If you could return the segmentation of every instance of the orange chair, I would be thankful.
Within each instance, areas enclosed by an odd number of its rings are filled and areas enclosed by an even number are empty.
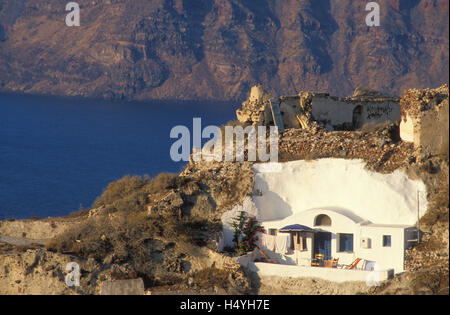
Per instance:
[[[320,267],[322,267],[324,263],[324,254],[316,254],[314,259],[311,262],[311,266]]]
[[[329,268],[337,268],[338,264],[339,258],[335,258],[330,260],[325,260],[324,263],[324,267]]]
[[[332,262],[332,268],[337,268],[339,260],[339,258],[334,258]]]
[[[358,264],[362,259],[358,258],[350,265],[348,265],[347,269],[349,270],[356,269],[356,268]]]

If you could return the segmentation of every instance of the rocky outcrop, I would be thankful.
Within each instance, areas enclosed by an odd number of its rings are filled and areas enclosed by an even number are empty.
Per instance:
[[[184,211],[188,212],[193,211],[202,217],[219,219],[224,212],[229,210],[235,205],[242,202],[245,197],[253,194],[254,180],[254,175],[251,162],[193,162],[188,164],[186,168],[180,175],[190,181],[197,182],[203,191],[195,196],[189,196],[183,188],[184,197],[187,201],[184,207]],[[207,206],[203,208],[198,204],[191,202],[198,198],[201,202],[206,202]],[[211,207],[215,208],[214,212],[211,212]],[[206,198],[205,194],[209,195]]]
[[[48,295],[59,294],[95,294],[98,273],[101,269],[97,263],[93,260],[81,260],[77,257],[52,253],[41,249],[42,250],[29,250],[23,253],[12,253],[0,255],[0,294],[44,294]],[[75,259],[86,276],[81,278],[80,288],[71,288],[67,286],[65,282],[66,270],[66,265]]]
[[[93,259],[85,259],[71,255],[50,252],[43,249],[31,249],[21,253],[4,253],[0,255],[0,294],[79,295],[101,294],[104,285],[110,286],[112,280],[133,278],[137,275],[132,272],[131,266],[126,264],[114,264],[110,262],[100,263]],[[213,268],[226,271],[230,276],[230,286],[224,289],[229,289],[232,294],[249,292],[250,286],[239,265],[234,259],[214,252],[208,249],[181,242],[167,250],[163,252],[162,251],[168,243],[161,241],[154,248],[154,254],[160,256],[161,262],[155,262],[155,268],[152,273],[154,284],[166,277],[184,277],[187,282],[191,275],[204,269]],[[67,263],[75,262],[79,265],[81,274],[79,287],[69,287],[66,283],[65,278],[68,273],[66,269]]]
[[[0,5],[0,91],[123,99],[206,99],[215,100],[244,99],[250,86],[258,82],[271,88],[270,93],[274,95],[291,95],[300,90],[329,91],[332,95],[347,96],[359,85],[400,95],[405,88],[432,86],[448,81],[448,0],[407,0],[379,0],[382,14],[380,27],[367,27],[365,6],[366,2],[356,1],[289,0],[285,1],[263,0],[255,2],[239,0],[200,0],[194,1],[168,0],[145,1],[117,0],[99,1],[77,0],[81,7],[81,27],[65,27],[65,4],[57,0],[5,0]]]

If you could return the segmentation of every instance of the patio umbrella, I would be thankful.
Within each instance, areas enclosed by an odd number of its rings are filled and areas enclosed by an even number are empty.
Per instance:
[[[303,225],[297,224],[293,224],[295,225],[290,225],[279,229],[279,232],[285,233],[292,232],[314,232],[315,230],[309,227]]]

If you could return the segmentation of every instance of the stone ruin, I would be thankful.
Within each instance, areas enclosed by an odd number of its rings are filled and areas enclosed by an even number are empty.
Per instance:
[[[272,114],[269,106],[271,95],[266,92],[261,85],[256,85],[251,88],[249,99],[242,104],[242,109],[238,109],[236,113],[238,120],[243,123],[248,123],[254,125],[262,125],[260,126],[268,125],[273,122]]]
[[[400,135],[403,141],[414,143],[414,147],[423,151],[424,153],[435,154],[439,153],[448,142],[449,128],[449,89],[447,84],[445,84],[436,89],[422,89],[424,90],[413,89],[407,90],[401,100],[401,114]]]
[[[360,129],[364,124],[371,123],[378,124],[388,122],[393,123],[401,119],[399,98],[387,96],[384,96],[378,92],[364,89],[356,89],[352,96],[344,98],[331,96],[327,93],[305,92],[301,92],[297,95],[291,96],[282,96],[278,98],[274,98],[262,88],[261,84],[252,87],[249,99],[242,104],[242,108],[236,112],[239,121],[246,124],[257,125],[274,125],[274,120],[272,112],[271,102],[279,106],[284,128],[308,129],[315,124],[321,125],[330,131],[337,130],[351,130]]]

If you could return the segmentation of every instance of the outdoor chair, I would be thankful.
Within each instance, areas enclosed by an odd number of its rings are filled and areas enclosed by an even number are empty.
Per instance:
[[[339,260],[339,258],[334,258],[332,262],[332,268],[337,268]]]
[[[311,262],[311,266],[320,267],[322,267],[324,264],[324,254],[316,254],[314,259]]]
[[[341,268],[351,270],[356,269],[356,268],[358,264],[362,259],[358,258],[356,259],[349,265],[341,265]]]
[[[324,263],[324,267],[329,268],[337,268],[338,264],[339,258],[335,258],[330,260],[325,260]]]

